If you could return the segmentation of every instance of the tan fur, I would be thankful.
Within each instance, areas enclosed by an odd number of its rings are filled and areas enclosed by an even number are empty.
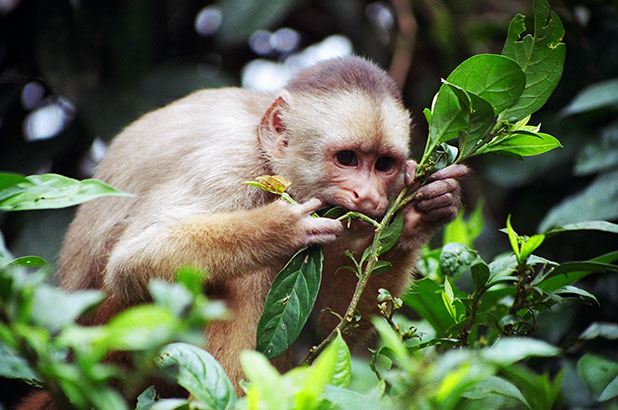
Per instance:
[[[272,279],[295,250],[310,243],[324,243],[325,259],[323,281],[315,310],[319,334],[326,334],[335,324],[334,316],[318,312],[327,307],[343,315],[355,286],[356,276],[338,268],[351,262],[342,253],[348,249],[360,255],[372,238],[372,229],[358,225],[347,233],[340,222],[308,215],[323,203],[338,205],[369,214],[384,212],[388,199],[401,190],[409,143],[409,116],[394,85],[383,71],[358,57],[323,63],[298,76],[286,90],[274,95],[239,89],[202,90],[139,119],[116,137],[94,176],[137,196],[131,199],[118,197],[101,198],[81,206],[67,234],[57,273],[65,289],[104,288],[109,297],[89,323],[101,324],[126,306],[148,300],[147,283],[153,276],[172,281],[177,268],[187,264],[207,270],[206,292],[227,302],[232,319],[209,324],[206,348],[218,359],[235,384],[244,377],[237,358],[242,350],[254,348],[257,323]],[[377,312],[377,289],[384,286],[397,296],[409,281],[416,254],[436,226],[421,224],[385,256],[394,268],[372,279],[358,309],[364,321],[348,340],[353,343],[364,338],[370,329],[368,318]],[[269,194],[242,183],[263,174],[282,174],[291,180],[290,192],[302,205],[289,205]],[[353,150],[365,160],[359,168],[337,166],[336,153],[341,150]],[[371,164],[383,155],[394,158],[394,169],[379,173]],[[289,354],[275,361],[280,369],[290,368]],[[407,219],[422,220],[417,211],[409,207]],[[320,87],[323,78],[328,87]]]

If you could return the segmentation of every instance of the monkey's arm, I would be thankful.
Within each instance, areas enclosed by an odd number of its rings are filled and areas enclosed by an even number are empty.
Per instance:
[[[208,272],[208,280],[216,283],[267,266],[274,266],[285,261],[294,251],[306,245],[332,242],[343,228],[340,222],[325,218],[310,218],[310,214],[321,207],[322,203],[315,199],[300,205],[292,205],[279,200],[254,209],[215,214],[197,213],[179,209],[170,209],[155,218],[135,217],[136,222],[129,225],[111,252],[104,275],[104,282],[107,290],[127,301],[143,300],[147,294],[147,282],[154,277],[172,280],[177,269],[186,265],[202,268]]]

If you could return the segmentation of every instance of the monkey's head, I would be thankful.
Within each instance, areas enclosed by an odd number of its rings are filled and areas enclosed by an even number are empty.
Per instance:
[[[402,102],[400,93],[395,83],[384,71],[366,60],[356,57],[345,57],[322,62],[299,73],[279,95],[265,113],[258,129],[258,138],[274,173],[286,176],[292,182],[290,194],[300,202],[316,197],[330,205],[337,205],[375,217],[381,216],[385,211],[390,197],[398,192],[403,183],[404,166],[407,159],[410,134],[410,117]]]

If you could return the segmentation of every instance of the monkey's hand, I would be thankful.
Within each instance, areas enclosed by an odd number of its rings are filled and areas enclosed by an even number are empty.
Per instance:
[[[464,164],[456,164],[447,167],[429,176],[426,184],[417,191],[412,201],[404,207],[405,218],[403,236],[413,236],[423,232],[430,232],[455,219],[457,215],[460,202],[460,186],[458,180],[468,174],[469,169]],[[413,161],[407,161],[405,173],[406,183],[413,179],[417,164]],[[421,183],[417,181],[412,184],[410,191],[416,190]]]
[[[289,204],[296,220],[298,232],[297,239],[298,237],[300,247],[316,244],[324,245],[332,243],[337,239],[338,235],[342,233],[344,229],[343,223],[334,219],[312,216],[313,213],[324,206],[323,202],[317,198],[313,198],[302,204],[293,205]]]

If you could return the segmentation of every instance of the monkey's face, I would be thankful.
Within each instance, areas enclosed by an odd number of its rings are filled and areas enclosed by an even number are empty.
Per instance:
[[[326,166],[326,184],[323,200],[329,204],[341,206],[349,210],[360,212],[374,218],[379,218],[385,213],[393,188],[401,188],[401,172],[405,158],[399,153],[365,148],[361,145],[348,145],[340,146],[334,145],[326,151],[324,162]]]
[[[409,132],[409,115],[401,103],[388,95],[378,98],[357,90],[353,91],[315,95],[284,95],[276,100],[264,116],[260,130],[260,140],[269,154],[273,172],[286,176],[293,183],[288,190],[297,201],[303,202],[315,197],[330,205],[339,206],[377,218],[381,217],[387,208],[389,199],[400,190],[403,184],[403,169],[408,154]]]

